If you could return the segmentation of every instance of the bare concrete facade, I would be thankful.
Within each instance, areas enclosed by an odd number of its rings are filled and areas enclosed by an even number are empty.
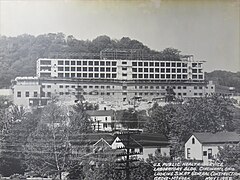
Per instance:
[[[20,77],[16,78],[13,85],[14,93],[14,102],[15,104],[27,106],[32,105],[44,104],[46,103],[41,101],[54,97],[64,100],[70,99],[77,95],[83,95],[85,99],[91,102],[109,101],[114,102],[128,103],[135,97],[148,101],[165,97],[167,92],[166,88],[171,87],[175,93],[177,98],[182,99],[192,97],[200,97],[215,93],[215,86],[211,83],[206,82],[204,78],[203,61],[195,61],[192,56],[187,56],[181,60],[174,61],[140,60],[127,60],[91,59],[39,59],[37,62],[37,77]],[[33,103],[29,101],[33,99]]]

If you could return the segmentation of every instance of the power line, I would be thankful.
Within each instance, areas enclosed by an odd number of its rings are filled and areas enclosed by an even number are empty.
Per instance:
[[[124,134],[124,133],[121,135],[126,136],[126,140],[124,139],[118,142],[124,143],[125,146],[121,148],[117,148],[120,149],[125,149],[126,151],[126,152],[119,154],[116,156],[123,157],[127,157],[118,161],[116,161],[116,163],[123,164],[123,165],[119,167],[121,168],[116,168],[116,170],[124,170],[126,174],[126,180],[130,180],[130,175],[131,171],[130,170],[134,168],[136,168],[136,166],[130,166],[130,163],[135,162],[139,161],[137,160],[139,159],[132,159],[131,157],[134,155],[140,154],[135,152],[130,152],[130,149],[132,149],[133,145],[132,146],[130,140],[134,141],[133,140],[130,136],[130,133],[128,129],[127,133]]]

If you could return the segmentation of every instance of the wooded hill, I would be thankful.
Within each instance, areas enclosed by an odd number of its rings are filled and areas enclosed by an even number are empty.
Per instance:
[[[107,36],[100,36],[93,40],[92,41],[88,40],[79,40],[75,38],[71,35],[67,36],[62,33],[50,33],[37,36],[36,37],[31,35],[26,34],[15,37],[0,36],[0,88],[8,88],[11,84],[11,80],[18,76],[35,76],[36,72],[36,60],[39,58],[53,58],[57,55],[58,58],[73,58],[72,55],[74,55],[74,58],[78,58],[79,53],[93,53],[99,55],[100,51],[108,48],[117,49],[141,49],[143,53],[149,55],[152,59],[172,60],[176,60],[180,58],[180,51],[176,49],[171,48],[167,48],[162,51],[156,51],[152,50],[142,43],[136,40],[133,40],[128,37],[124,37],[119,40],[113,39]],[[223,71],[214,71],[214,72],[206,74],[208,80],[217,80],[220,85],[233,86],[240,92],[240,72],[234,73]]]
[[[85,41],[76,39],[72,35],[66,36],[62,33],[50,33],[46,34],[40,35],[36,37],[31,35],[24,34],[16,37],[12,37],[0,36],[0,65],[1,63],[0,72],[0,88],[8,88],[12,79],[13,79],[17,76],[34,76],[36,73],[36,60],[39,58],[53,58],[56,54],[62,58],[69,58],[74,54],[76,59],[79,53],[94,53],[99,55],[100,51],[108,48],[119,49],[140,49],[146,54],[148,54],[155,58],[166,59],[179,59],[180,51],[172,48],[168,48],[160,52],[152,50],[137,40],[133,40],[127,37],[124,37],[119,40],[113,39],[107,36],[100,36],[93,40],[92,41],[88,40]]]
[[[219,70],[216,70],[210,73],[206,73],[206,78],[207,80],[211,80],[220,85],[225,86],[231,87],[235,87],[236,92],[240,92],[240,72],[235,72],[237,73],[232,72]]]

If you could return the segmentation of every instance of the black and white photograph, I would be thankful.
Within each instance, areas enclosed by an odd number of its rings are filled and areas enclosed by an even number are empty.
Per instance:
[[[240,180],[240,0],[0,0],[0,180]]]

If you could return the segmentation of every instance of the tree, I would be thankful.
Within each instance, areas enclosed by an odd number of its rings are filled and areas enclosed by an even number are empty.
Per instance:
[[[19,122],[23,121],[26,117],[27,113],[23,106],[12,105],[11,107],[10,105],[9,111],[11,119],[13,122]]]
[[[91,125],[89,118],[86,113],[85,106],[79,103],[71,107],[67,107],[52,103],[45,107],[41,113],[39,122],[34,132],[29,135],[25,149],[26,164],[28,168],[28,171],[32,171],[42,176],[51,176],[55,178],[62,179],[62,173],[67,172],[72,164],[76,163],[77,160],[73,158],[72,141],[78,141],[85,140],[83,136],[87,133],[92,132]]]
[[[68,35],[66,39],[64,33],[50,33],[37,36],[28,35],[26,34],[13,37],[0,36],[0,52],[1,56],[0,61],[1,65],[0,74],[0,88],[4,87],[8,89],[11,84],[11,80],[18,76],[34,76],[36,73],[36,62],[38,58],[82,58],[87,55],[81,53],[89,53],[86,58],[90,58],[88,57],[91,53],[95,53],[100,55],[100,51],[108,48],[113,49],[127,49],[129,50],[136,49],[141,51],[137,51],[143,53],[145,58],[146,57],[153,59],[161,59],[174,60],[179,59],[179,55],[180,51],[172,48],[168,48],[162,51],[162,52],[151,50],[146,46],[142,43],[136,40],[133,40],[128,37],[124,37],[119,40],[112,39],[105,35],[100,36],[91,41],[89,40],[84,41],[76,39],[72,35]]]
[[[88,108],[88,105],[80,104],[82,103],[78,103],[73,106],[72,105],[72,110],[70,112],[70,127],[73,134],[76,133],[74,134],[88,133],[93,131],[92,128],[90,118],[87,114],[86,111],[86,105]]]
[[[35,130],[37,119],[33,118],[33,114],[29,112],[26,112],[22,107],[14,106],[16,105],[11,105],[6,112],[7,114],[4,128],[1,135],[1,156],[0,160],[1,162],[0,173],[6,176],[9,176],[15,173],[24,173],[25,168],[24,163],[24,149],[23,147],[26,143],[27,138],[31,132]]]
[[[235,87],[235,92],[240,92],[240,72],[235,72],[237,73],[225,71],[219,70],[215,70],[215,71],[208,73],[206,73],[206,80],[210,80],[216,82],[216,84],[224,86],[233,87]]]
[[[233,131],[234,129],[233,115],[231,109],[232,105],[231,101],[220,96],[214,96],[194,99],[190,99],[186,102],[182,104],[169,104],[163,107],[155,107],[150,114],[150,119],[145,125],[145,131],[153,133],[162,133],[169,137],[170,141],[173,142],[174,149],[173,152],[178,155],[183,155],[183,144],[186,139],[191,133],[196,132],[210,132],[229,131]]]
[[[176,93],[174,91],[172,87],[167,86],[166,91],[165,103],[166,102],[173,102],[176,98],[175,97]]]
[[[116,168],[117,166],[113,156],[112,158],[110,154],[109,157],[104,159],[93,159],[89,158],[84,164],[83,168],[84,170],[84,180],[90,179],[92,180],[96,180],[100,179],[105,180],[118,180],[125,179],[124,173],[120,171],[117,171]]]
[[[69,119],[66,112],[67,112],[65,108],[55,104],[50,104],[45,107],[41,115],[40,123],[38,125],[35,131],[28,137],[28,141],[25,147],[25,156],[26,164],[28,168],[27,169],[43,176],[53,176],[54,178],[59,177],[57,178],[62,179],[62,174],[68,167],[70,155],[69,129],[68,127]]]
[[[115,158],[113,157],[109,157],[103,160],[99,159],[100,160],[92,160],[91,157],[80,165],[76,166],[75,167],[75,168],[71,170],[71,172],[68,177],[70,179],[89,180],[87,179],[96,180],[100,180],[98,179],[105,180],[119,180],[126,179],[126,176],[124,170],[117,170],[119,169],[119,165],[115,162]],[[141,160],[137,163],[135,163],[136,168],[132,169],[131,168],[130,179],[146,180],[150,180],[154,178],[153,163],[149,161],[147,162]]]
[[[161,52],[161,54],[163,59],[166,60],[172,60],[172,61],[176,60],[180,60],[180,52],[182,52],[178,50],[173,48],[167,48],[165,49]]]
[[[122,122],[124,127],[133,128],[138,128],[138,117],[137,112],[132,108],[127,109],[129,110],[123,110],[122,114],[121,121]]]
[[[233,167],[235,168],[237,172],[240,172],[240,143],[236,144],[226,145],[222,148],[219,147],[219,152],[217,156],[217,160],[221,162],[226,166]]]
[[[79,165],[79,163],[76,164],[72,166],[70,166],[68,175],[67,176],[68,179],[73,179],[73,180],[77,179],[80,180],[84,180],[85,174],[84,170],[84,166],[83,165]]]
[[[155,107],[151,113],[150,118],[146,123],[145,126],[145,130],[150,133],[161,133],[167,136],[169,135],[170,131],[170,120],[171,120],[167,114],[171,112],[167,112],[164,108],[165,107],[158,106],[156,107]]]
[[[1,132],[0,136],[0,140],[1,140],[3,133],[7,130],[10,123],[10,119],[6,116],[8,115],[7,113],[9,106],[13,103],[9,102],[9,100],[5,97],[0,97],[0,132]]]
[[[111,42],[112,44],[110,37],[109,37],[105,35],[101,36],[98,36],[97,38],[92,41],[92,47],[93,47],[92,51],[95,52],[99,52],[104,49],[109,48],[111,48],[112,47]]]

